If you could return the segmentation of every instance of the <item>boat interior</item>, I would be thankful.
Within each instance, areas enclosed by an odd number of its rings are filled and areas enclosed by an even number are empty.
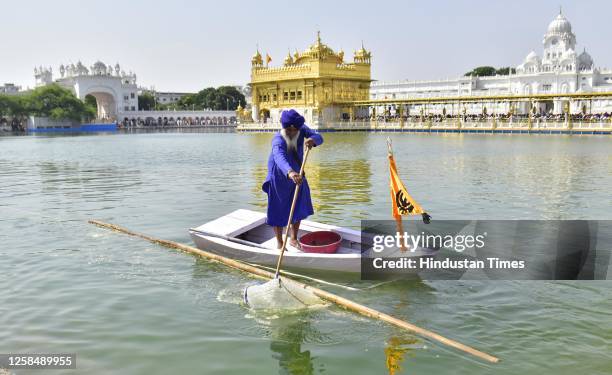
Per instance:
[[[342,230],[342,228],[322,228],[312,225],[308,222],[304,221],[301,225],[298,234],[298,238],[310,232],[324,230],[331,230],[341,235],[342,237],[342,241],[340,247],[336,253],[343,254],[361,254],[361,244],[359,239],[354,237],[354,234]],[[245,231],[236,235],[234,237],[258,244],[271,249],[277,249],[277,243],[273,228],[265,223],[263,223],[252,228],[245,228]],[[300,250],[288,244],[287,247],[287,251],[292,252],[300,252]]]

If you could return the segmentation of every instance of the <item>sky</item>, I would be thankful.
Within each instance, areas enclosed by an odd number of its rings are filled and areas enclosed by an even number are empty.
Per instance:
[[[526,0],[500,1],[496,0],[344,1],[224,1],[150,0],[56,1],[2,0],[0,63],[0,84],[10,82],[26,87],[34,86],[33,68],[40,65],[52,67],[57,78],[59,64],[82,62],[88,67],[98,60],[114,65],[118,61],[126,72],[131,70],[137,74],[139,86],[154,87],[158,91],[195,92],[210,86],[247,84],[250,77],[250,59],[257,47],[272,57],[272,66],[281,64],[288,51],[303,50],[315,41],[317,29],[321,32],[322,41],[335,50],[344,49],[346,58],[352,61],[352,52],[363,44],[372,54],[372,79],[385,81],[410,79],[416,80],[454,78],[480,65],[517,66],[532,49],[541,55],[543,34],[561,6],[577,37],[577,50],[587,49],[598,67],[612,67],[612,49],[608,47],[612,36],[612,1]]]

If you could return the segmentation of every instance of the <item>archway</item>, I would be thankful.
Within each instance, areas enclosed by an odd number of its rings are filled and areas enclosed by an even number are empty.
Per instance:
[[[262,120],[265,124],[270,117],[270,111],[267,109],[261,109],[260,112],[260,119]]]
[[[91,104],[95,103],[97,111],[97,119],[106,120],[110,120],[116,118],[116,102],[114,97],[112,94],[104,92],[89,92],[85,97],[85,103]]]
[[[542,101],[544,114],[546,114],[546,115],[550,113],[554,110],[554,102],[551,100],[544,100],[546,101]]]

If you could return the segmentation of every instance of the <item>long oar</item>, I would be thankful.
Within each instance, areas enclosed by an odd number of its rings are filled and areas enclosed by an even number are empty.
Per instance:
[[[289,217],[281,250],[276,267],[275,278],[278,278],[284,254],[289,236],[289,233],[294,213],[297,200],[301,185],[301,184],[296,184],[296,186],[290,210]],[[304,174],[304,170],[311,147],[306,147],[305,145],[306,149],[300,169],[299,176],[303,178]]]
[[[368,307],[320,289],[286,278],[299,287],[310,291],[320,298],[336,304],[341,307],[368,317],[386,322],[397,327],[430,339],[472,355],[489,362],[495,363],[499,362],[499,358],[493,356],[461,343],[440,335],[436,333]],[[276,276],[272,273],[236,260],[225,257],[190,246],[172,241],[160,239],[140,233],[134,232],[120,226],[96,220],[91,220],[88,222],[100,227],[117,231],[132,236],[141,238],[155,244],[201,256],[210,260],[216,261],[232,268],[237,269],[255,276],[266,279],[271,279]]]

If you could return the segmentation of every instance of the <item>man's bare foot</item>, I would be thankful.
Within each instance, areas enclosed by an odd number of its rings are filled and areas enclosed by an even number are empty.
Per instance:
[[[291,238],[289,244],[290,242],[290,245],[298,249],[299,250],[301,250],[301,246],[299,242],[295,239]]]
[[[277,241],[277,249],[280,249],[278,250],[282,249],[282,247],[283,243],[281,241]]]

